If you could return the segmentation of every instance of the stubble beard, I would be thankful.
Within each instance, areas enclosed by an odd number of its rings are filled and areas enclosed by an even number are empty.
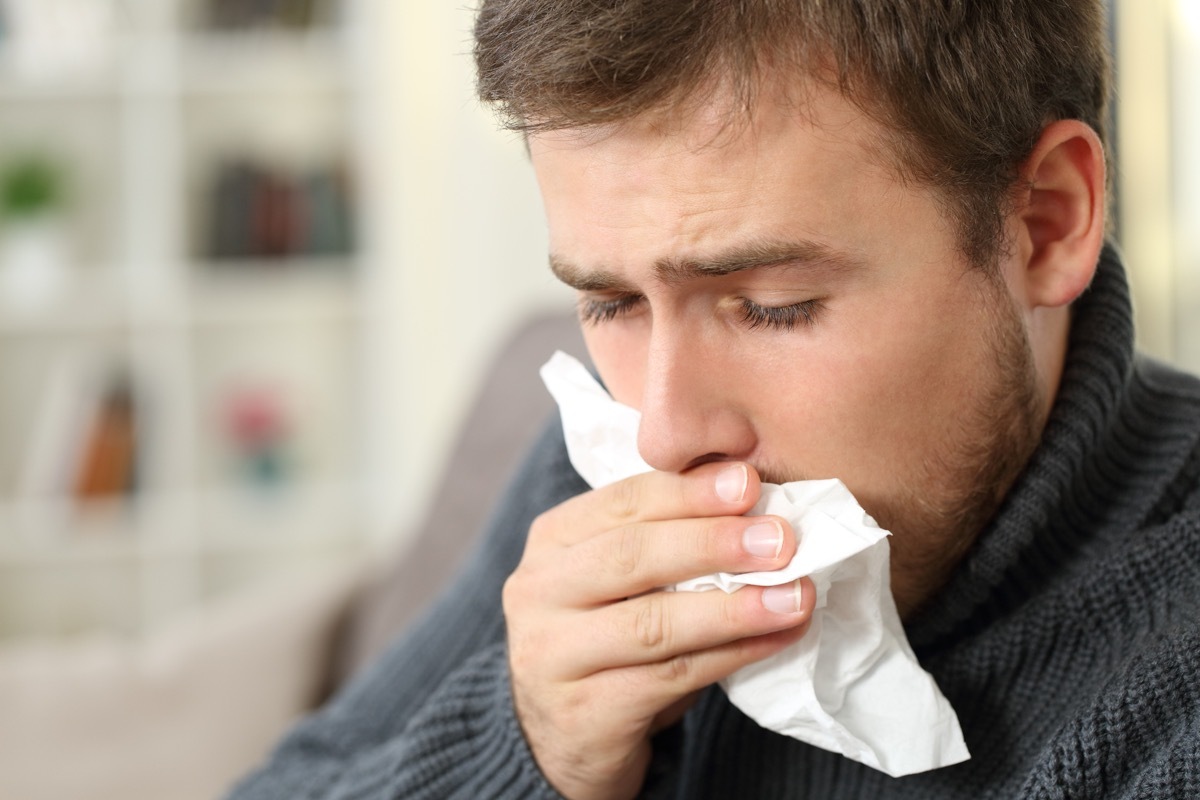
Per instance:
[[[999,508],[1006,495],[1038,446],[1045,421],[1043,394],[1029,339],[1017,308],[998,276],[987,272],[980,277],[980,305],[989,328],[985,360],[993,366],[984,376],[972,407],[944,423],[946,434],[932,444],[916,470],[905,476],[902,490],[886,500],[881,498],[867,509],[882,527],[891,532],[891,579],[893,592],[901,617],[911,617],[942,587]],[[763,465],[760,475],[765,482],[780,483],[803,479],[785,468]]]
[[[982,290],[991,296],[982,298],[991,329],[988,356],[993,367],[985,376],[973,407],[946,422],[947,432],[926,455],[904,494],[878,511],[878,521],[892,532],[892,588],[901,615],[907,617],[919,611],[946,582],[999,509],[1006,496],[1038,446],[1045,422],[1044,397],[1028,335],[1012,298],[996,278],[985,277]]]

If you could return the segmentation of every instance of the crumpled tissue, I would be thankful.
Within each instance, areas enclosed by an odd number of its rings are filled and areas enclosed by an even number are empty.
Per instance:
[[[969,759],[956,714],[929,674],[920,667],[908,643],[890,590],[888,531],[881,530],[840,481],[833,479],[762,485],[761,499],[748,514],[773,514],[788,520],[798,536],[798,550],[790,563],[779,571],[710,575],[675,585],[676,590],[700,591],[716,589],[732,592],[746,585],[780,585],[808,575],[818,596],[809,629],[797,643],[769,658],[739,670],[721,683],[732,703],[763,727],[845,756],[896,777],[926,771]],[[651,469],[639,456],[637,448],[638,411],[614,401],[578,360],[557,351],[541,369],[542,378],[560,408],[569,456],[574,468],[594,489]]]

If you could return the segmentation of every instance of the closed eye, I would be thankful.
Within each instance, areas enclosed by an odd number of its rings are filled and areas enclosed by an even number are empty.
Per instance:
[[[763,306],[744,298],[741,301],[741,312],[743,321],[751,330],[762,329],[792,331],[798,326],[811,327],[816,324],[816,316],[824,308],[820,300],[808,300],[783,306]]]
[[[811,327],[816,324],[817,316],[824,307],[820,300],[813,299],[783,306],[764,306],[742,297],[740,301],[740,312],[743,323],[751,330],[765,329],[769,330],[792,331],[798,326]],[[644,296],[636,293],[603,299],[584,296],[579,299],[578,312],[581,322],[586,325],[596,325],[614,320],[636,310],[645,300]]]
[[[578,304],[578,313],[582,324],[593,325],[609,321],[626,314],[632,310],[644,300],[643,295],[632,294],[606,299],[589,298],[585,296],[580,298]]]

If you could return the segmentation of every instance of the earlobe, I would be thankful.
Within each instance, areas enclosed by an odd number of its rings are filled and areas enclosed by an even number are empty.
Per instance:
[[[1093,276],[1105,234],[1106,183],[1104,149],[1094,130],[1079,120],[1061,120],[1047,126],[1022,170],[1022,179],[1025,185],[1017,212],[1019,226],[1026,298],[1031,307],[1059,307],[1069,304],[1087,288]]]

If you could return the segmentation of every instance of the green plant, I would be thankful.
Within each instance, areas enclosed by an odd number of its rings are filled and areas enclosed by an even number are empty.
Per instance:
[[[41,155],[29,155],[10,161],[0,173],[0,217],[25,218],[55,211],[64,202],[63,173],[55,161]]]

